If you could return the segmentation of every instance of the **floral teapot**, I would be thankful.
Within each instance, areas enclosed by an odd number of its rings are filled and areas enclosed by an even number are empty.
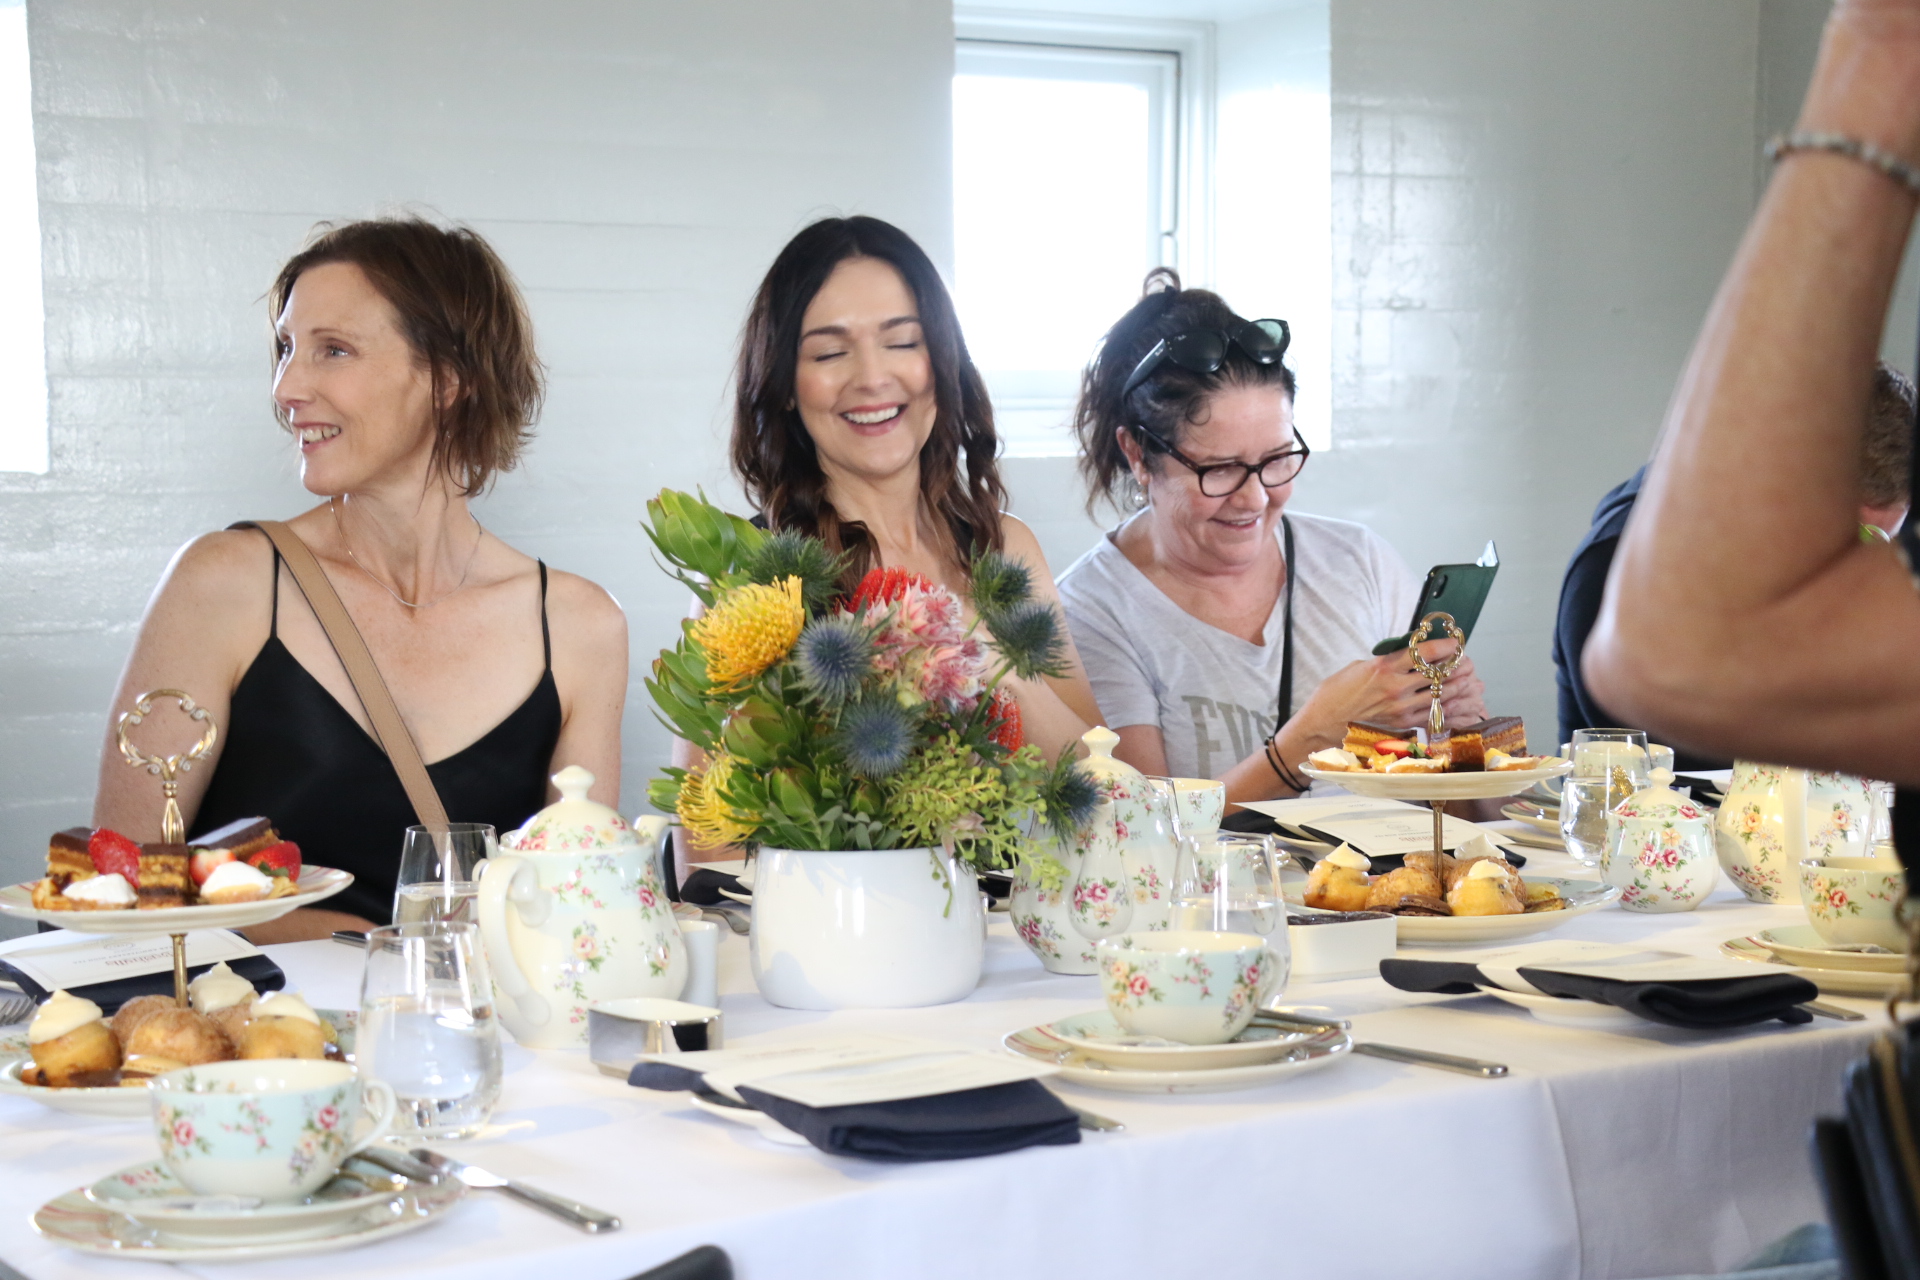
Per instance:
[[[589,1004],[630,996],[679,997],[690,967],[680,932],[656,870],[654,848],[667,821],[659,817],[639,818],[637,832],[612,809],[586,798],[595,775],[571,765],[552,777],[563,798],[537,813],[524,827],[501,838],[500,852],[486,862],[479,881],[478,912],[480,928],[496,990],[498,1017],[519,1043],[536,1049],[585,1045]]]
[[[1663,768],[1652,770],[1650,786],[1629,796],[1606,814],[1607,836],[1599,866],[1603,880],[1622,889],[1621,906],[1628,911],[1663,913],[1693,910],[1717,888],[1721,873],[1711,815],[1687,796],[1671,789],[1672,771]]]
[[[1751,901],[1794,905],[1802,900],[1798,866],[1804,859],[1834,856],[1867,857],[1872,855],[1872,795],[1866,780],[1836,773],[1822,773],[1738,760],[1716,819],[1718,854],[1726,873]]]

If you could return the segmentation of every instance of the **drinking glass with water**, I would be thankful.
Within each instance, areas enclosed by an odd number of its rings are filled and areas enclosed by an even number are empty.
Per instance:
[[[415,825],[408,827],[404,838],[392,919],[397,924],[435,921],[477,923],[476,908],[479,864],[497,852],[496,831],[490,824],[450,823],[442,825]]]
[[[1281,869],[1292,860],[1271,836],[1224,833],[1181,838],[1175,867],[1171,928],[1178,930],[1205,930],[1244,933],[1270,939],[1284,928],[1286,911],[1281,889]]]
[[[1574,770],[1562,783],[1559,824],[1570,855],[1587,866],[1600,864],[1608,838],[1606,814],[1634,792],[1649,786],[1651,755],[1646,733],[1637,730],[1610,728],[1576,730],[1568,747]]]
[[[397,1102],[394,1133],[457,1139],[473,1135],[486,1123],[499,1098],[502,1075],[502,1050],[492,1005],[492,992],[477,925],[460,922],[428,921],[377,928],[369,934],[356,1039],[356,1064],[365,1077],[382,1081],[392,1089]]]

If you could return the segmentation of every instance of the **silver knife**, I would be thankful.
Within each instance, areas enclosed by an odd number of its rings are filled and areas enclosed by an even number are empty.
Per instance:
[[[1428,1066],[1482,1078],[1499,1078],[1509,1075],[1509,1068],[1504,1064],[1428,1051],[1370,1042],[1355,1042],[1352,1052],[1408,1064]]]
[[[1837,1020],[1848,1021],[1864,1021],[1867,1015],[1821,1001],[1815,1000],[1805,1002],[1800,1006],[1813,1014]]]
[[[621,1223],[618,1218],[576,1202],[557,1197],[424,1148],[414,1148],[410,1156],[438,1173],[455,1177],[468,1186],[477,1189],[499,1189],[529,1205],[591,1233],[619,1230]]]
[[[1126,1127],[1123,1123],[1082,1109],[1067,1103],[1077,1120],[1078,1127],[1083,1130],[1101,1132],[1117,1132],[1124,1131]]]

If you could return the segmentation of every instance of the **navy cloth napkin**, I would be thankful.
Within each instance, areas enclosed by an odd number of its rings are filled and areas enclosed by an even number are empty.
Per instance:
[[[1818,998],[1818,988],[1810,980],[1790,974],[1758,974],[1754,976],[1665,982],[1632,982],[1539,968],[1520,967],[1518,974],[1545,994],[1611,1005],[1658,1023],[1684,1028],[1712,1030],[1745,1026],[1776,1019],[1788,1023],[1806,1023],[1813,1016],[1799,1005]],[[1381,976],[1392,986],[1408,991],[1463,994],[1499,985],[1487,980],[1473,963],[1394,959],[1380,961]]]
[[[929,1096],[873,1103],[818,1108],[781,1098],[744,1084],[737,1089],[740,1097],[827,1153],[885,1162],[920,1162],[994,1155],[1036,1145],[1067,1145],[1081,1141],[1075,1113],[1035,1079]],[[642,1088],[672,1091],[704,1088],[704,1076],[685,1067],[644,1061],[632,1069],[628,1082]]]
[[[170,968],[160,972],[117,979],[68,989],[72,995],[94,1001],[109,1017],[128,1001],[143,995],[171,995],[175,992],[173,972]],[[285,987],[285,974],[273,960],[263,954],[229,961],[232,971],[249,981],[258,992],[279,990]],[[0,959],[0,977],[13,983],[38,1003],[44,1002],[51,993],[6,961]],[[200,976],[214,966],[209,964],[188,967],[189,979]]]
[[[694,905],[709,906],[733,901],[718,891],[723,888],[730,892],[751,897],[751,890],[743,885],[736,876],[706,868],[698,868],[685,878],[679,887],[680,900]]]

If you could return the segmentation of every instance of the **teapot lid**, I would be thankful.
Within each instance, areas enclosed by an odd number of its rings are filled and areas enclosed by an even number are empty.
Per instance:
[[[567,853],[629,846],[635,841],[629,824],[612,808],[587,798],[587,793],[596,780],[595,775],[580,766],[570,764],[551,777],[562,798],[539,811],[523,827],[501,839],[502,846],[523,853]]]
[[[1681,819],[1702,819],[1706,816],[1704,810],[1685,795],[1672,789],[1669,785],[1675,776],[1669,769],[1657,768],[1651,771],[1649,787],[1633,793],[1612,811],[1623,818]]]
[[[1113,749],[1120,741],[1119,735],[1104,725],[1096,725],[1081,736],[1081,741],[1086,745],[1088,754],[1076,764],[1076,768],[1085,775],[1100,781],[1132,780],[1142,778],[1140,771],[1113,756]]]

